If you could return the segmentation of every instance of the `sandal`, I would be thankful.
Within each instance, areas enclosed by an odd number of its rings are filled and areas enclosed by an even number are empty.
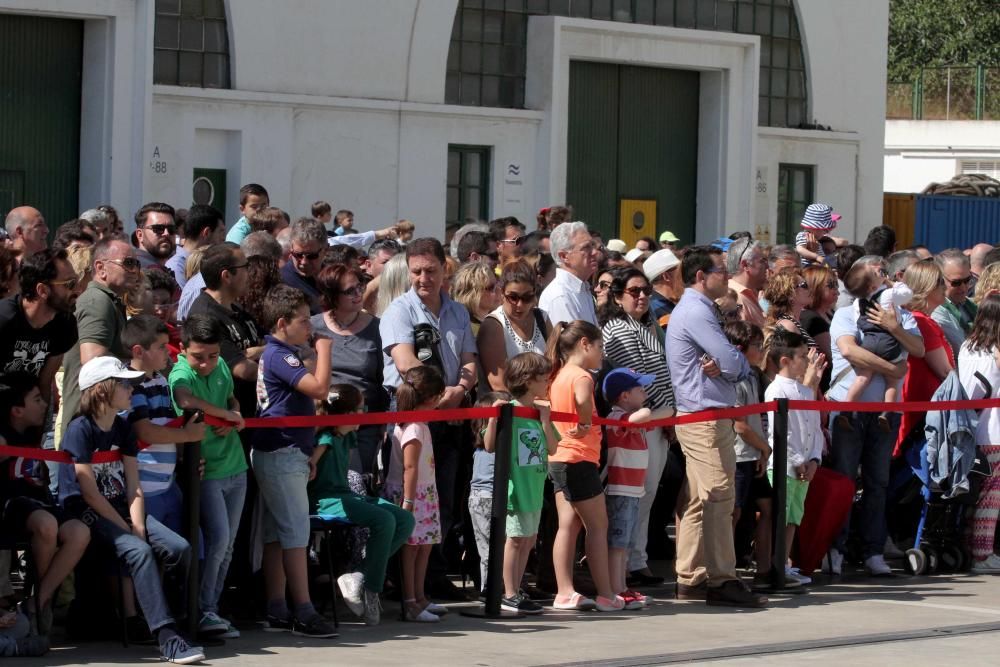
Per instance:
[[[561,610],[589,611],[599,608],[596,602],[584,596],[577,592],[573,592],[567,602],[564,597],[562,602],[560,600],[561,596],[556,596],[553,606],[554,609]]]
[[[404,620],[411,622],[426,623],[435,623],[440,621],[440,617],[423,608],[413,603],[407,603],[404,615]]]

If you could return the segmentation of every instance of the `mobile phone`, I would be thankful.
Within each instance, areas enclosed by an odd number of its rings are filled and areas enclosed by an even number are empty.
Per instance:
[[[703,364],[705,364],[710,363],[714,361],[714,359],[715,358],[711,357],[707,352],[702,355],[700,359]]]

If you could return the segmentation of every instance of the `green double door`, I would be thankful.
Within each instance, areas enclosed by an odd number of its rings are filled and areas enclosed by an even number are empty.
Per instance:
[[[0,14],[0,221],[13,206],[30,205],[40,209],[52,230],[79,213],[80,130],[83,36],[83,21],[5,14]]]
[[[674,232],[685,245],[694,241],[696,204],[699,97],[699,72],[579,61],[572,61],[570,68],[567,171],[567,202],[573,206],[575,217],[601,232],[605,240],[618,237],[627,240],[644,235],[657,236],[666,229]]]

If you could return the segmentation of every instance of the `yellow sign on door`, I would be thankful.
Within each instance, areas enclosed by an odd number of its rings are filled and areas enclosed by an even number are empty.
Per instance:
[[[620,199],[619,238],[625,242],[626,246],[630,249],[634,247],[637,240],[642,237],[647,236],[655,238],[656,232],[656,225],[657,203],[655,199]]]

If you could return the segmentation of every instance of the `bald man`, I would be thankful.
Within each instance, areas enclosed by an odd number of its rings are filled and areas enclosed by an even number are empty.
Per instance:
[[[11,210],[5,218],[5,227],[13,249],[18,258],[33,254],[47,248],[48,228],[44,218],[38,210],[29,206],[21,206]]]

